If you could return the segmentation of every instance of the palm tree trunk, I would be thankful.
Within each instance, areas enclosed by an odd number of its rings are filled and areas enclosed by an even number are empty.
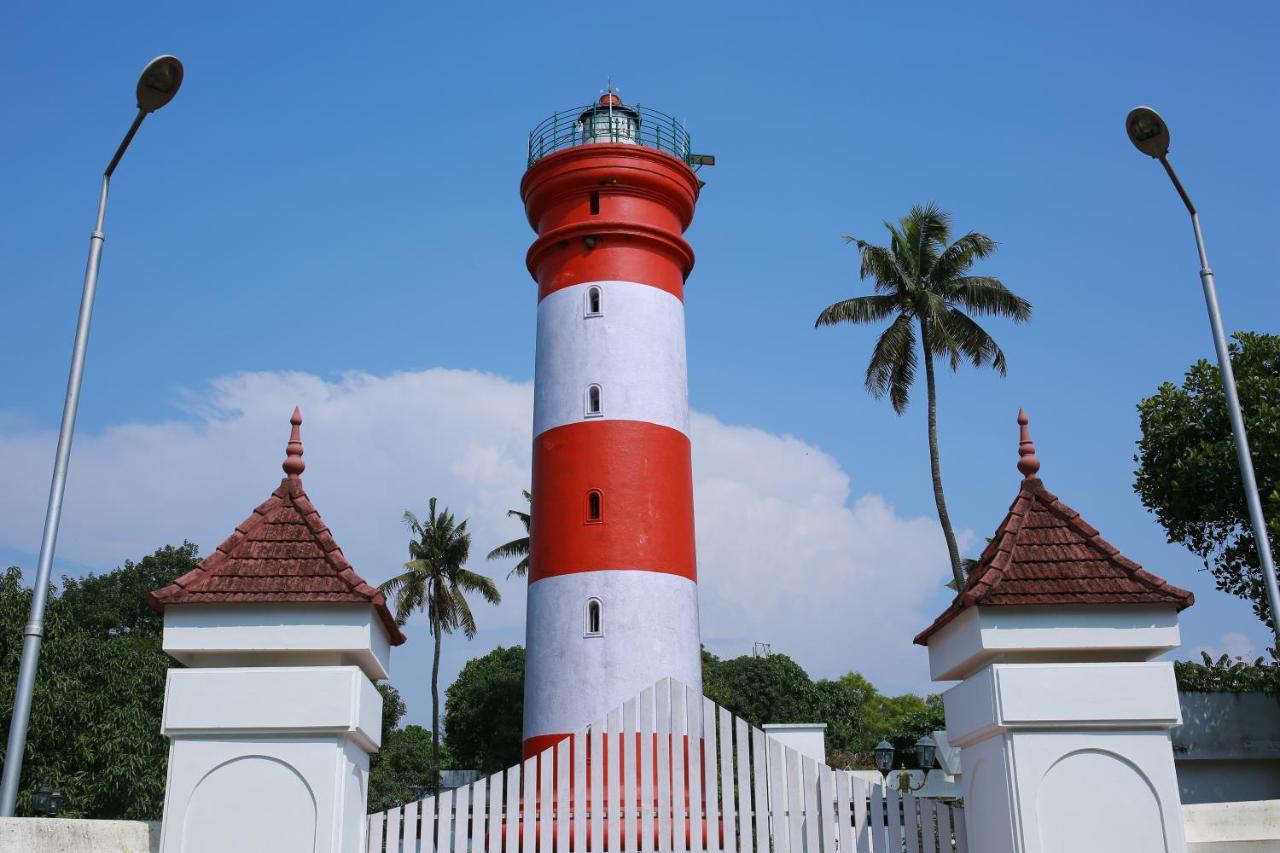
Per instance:
[[[935,372],[928,326],[922,317],[920,323],[926,375],[927,399],[928,436],[931,470],[936,508],[947,546],[953,574],[957,590],[963,589],[966,579],[962,570],[958,547],[946,505],[940,470],[940,458],[937,433]]]
[[[436,623],[433,627],[434,639],[434,651],[432,677],[432,759],[435,766],[435,776],[433,788],[438,794],[439,784],[439,749],[440,737],[438,679],[442,639],[440,625]]]

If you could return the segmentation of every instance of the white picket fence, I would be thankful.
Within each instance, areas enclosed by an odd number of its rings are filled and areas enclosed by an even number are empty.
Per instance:
[[[646,690],[596,723],[517,765],[465,787],[369,816],[367,853],[707,853],[967,853],[963,809],[935,800],[901,795],[801,755],[670,678]]]

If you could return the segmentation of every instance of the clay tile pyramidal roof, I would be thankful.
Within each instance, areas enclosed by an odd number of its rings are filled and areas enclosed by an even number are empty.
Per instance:
[[[363,580],[352,568],[302,487],[301,475],[305,468],[300,432],[301,414],[296,407],[291,418],[292,429],[283,466],[286,475],[276,490],[208,557],[173,583],[149,594],[147,603],[158,612],[167,606],[185,604],[259,604],[364,603],[372,605],[395,646],[406,640],[387,607],[383,593]]]
[[[1173,586],[1125,557],[1076,512],[1047,490],[1036,475],[1040,467],[1024,411],[1019,412],[1020,437],[1018,470],[1024,475],[1017,497],[968,577],[966,585],[934,623],[915,638],[915,643],[926,646],[930,637],[966,609],[974,606],[1167,604],[1183,610],[1195,601],[1192,592]]]

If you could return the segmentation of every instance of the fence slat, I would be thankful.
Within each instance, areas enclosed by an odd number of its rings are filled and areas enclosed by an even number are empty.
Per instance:
[[[422,853],[435,853],[437,797],[430,797],[419,802],[419,810],[421,826],[420,835]]]
[[[907,853],[920,853],[919,842],[919,827],[918,800],[915,796],[908,794],[902,798],[902,820],[904,837]]]
[[[751,728],[752,754],[751,762],[752,766],[754,807],[755,841],[759,853],[770,853],[772,840],[772,826],[769,816],[770,801],[767,777],[768,773],[767,740],[761,730]],[[772,848],[777,853],[782,853],[780,846]]]
[[[553,804],[556,818],[555,827],[555,853],[570,853],[570,816],[571,812],[570,791],[571,755],[572,739],[567,737],[557,743],[554,765],[556,780],[555,798]]]
[[[587,767],[588,735],[585,731],[574,734],[572,751],[573,757],[573,782],[572,786],[573,810],[572,832],[573,836],[573,848],[576,853],[584,853],[587,849],[588,772]]]
[[[774,853],[791,853],[789,828],[786,819],[785,761],[781,743],[767,738],[767,756],[765,760],[768,778],[768,794],[766,814],[768,815],[770,839]],[[761,839],[761,853],[767,849]]]
[[[418,845],[418,810],[419,804],[416,800],[405,805],[402,824],[403,830],[403,848],[406,853],[417,853]]]
[[[556,748],[554,746],[545,748],[538,757],[539,790],[537,800],[538,853],[551,853],[553,846],[554,820],[554,757]]]
[[[485,850],[489,853],[502,853],[502,825],[504,813],[503,799],[504,787],[504,771],[499,771],[488,778],[487,805],[488,819],[485,842]]]
[[[896,787],[890,784],[886,793],[886,814],[887,832],[889,849],[896,853],[902,849],[903,840],[900,801]]]
[[[786,814],[790,848],[793,853],[804,853],[803,815],[804,797],[801,779],[799,756],[793,749],[783,748],[782,752],[786,767]]]
[[[521,853],[534,853],[536,846],[537,812],[537,772],[538,760],[537,756],[530,756],[522,765],[522,787],[523,791],[520,808],[521,818],[520,822],[521,832]]]
[[[453,827],[454,797],[455,793],[452,789],[441,792],[437,798],[437,829],[436,850],[440,853],[453,853]]]
[[[657,853],[671,853],[672,847],[671,753],[670,679],[665,679],[658,684],[655,696],[656,728],[656,744],[657,811],[658,829]]]
[[[672,794],[673,828],[672,847],[673,853],[686,853],[688,841],[688,823],[687,819],[688,795],[688,782],[685,760],[687,741],[685,686],[679,682],[672,680],[671,685],[671,776]]]
[[[654,735],[653,706],[653,688],[646,688],[640,696],[638,725],[639,737],[639,778],[641,809],[638,853],[653,853],[656,829],[655,780],[654,752],[656,748],[656,735]]]
[[[622,767],[622,779],[620,816],[622,831],[620,836],[627,851],[635,851],[637,847],[637,839],[640,823],[638,816],[639,803],[637,750],[638,742],[637,699],[630,699],[623,705],[622,724]]]
[[[739,825],[738,849],[743,853],[754,853],[755,849],[753,828],[752,787],[753,776],[751,767],[750,730],[744,720],[733,717],[736,759],[737,797],[736,807]]]
[[[820,853],[820,819],[821,812],[818,795],[818,777],[817,762],[810,757],[802,756],[801,763],[803,802],[802,821],[805,849],[809,853]]]
[[[400,853],[400,833],[401,807],[397,807],[392,809],[387,810],[386,831],[386,839],[385,850],[389,853]]]
[[[851,804],[851,783],[850,774],[842,770],[834,772],[834,780],[836,801],[835,808],[835,813],[837,824],[836,841],[838,853],[853,853],[854,849]]]
[[[953,823],[953,829],[956,853],[968,853],[967,835],[966,826],[965,811],[963,807],[949,807]]]
[[[622,851],[620,842],[621,834],[619,807],[621,796],[622,745],[621,740],[621,708],[616,708],[607,714],[606,723],[605,770],[606,776],[604,785],[606,829],[605,836],[606,851]]]
[[[482,822],[483,805],[479,802],[482,798],[483,782],[478,780],[470,784],[462,786],[456,790],[456,809],[458,813],[455,822],[453,853],[470,853],[475,850],[475,840],[478,834],[475,828],[478,824],[477,817],[478,811]],[[482,853],[481,849],[475,853]]]
[[[853,811],[854,829],[854,848],[857,853],[871,853],[871,839],[873,834],[870,827],[871,820],[868,816],[868,800],[869,792],[865,780],[854,776],[851,780],[851,795]]]
[[[380,812],[368,816],[368,826],[367,853],[382,853],[383,849],[383,830],[385,813]]]
[[[491,853],[519,853],[520,788],[520,765],[516,765],[505,770],[505,792],[502,799],[503,804],[500,821],[500,840]]]
[[[942,815],[938,813],[936,800],[926,798],[917,800],[921,831],[921,847],[922,853],[938,853],[937,846],[937,837],[941,834],[945,834],[947,829],[940,827],[942,833],[936,832],[935,827],[938,821],[942,819]],[[950,853],[949,849],[944,853]]]
[[[886,833],[887,829],[885,820],[886,810],[883,785],[872,783],[871,788],[869,813],[867,822],[870,829],[871,849],[874,853],[887,853],[889,849]],[[900,853],[900,849],[892,853]]]
[[[702,729],[702,709],[700,692],[692,688],[686,688],[686,719],[685,760],[688,796],[688,824],[687,837],[688,849],[693,853],[700,853],[704,850],[703,838]]]
[[[838,827],[836,819],[834,784],[834,773],[831,768],[824,764],[818,764],[818,800],[820,811],[814,819],[820,821],[822,853],[836,853],[836,834]]]
[[[719,729],[718,754],[720,781],[720,802],[721,830],[719,834],[720,848],[725,853],[737,853],[736,802],[735,779],[733,761],[734,728],[731,714],[723,708],[717,708]]]
[[[603,765],[607,759],[604,754],[603,721],[598,721],[590,727],[588,764],[589,780],[589,826],[588,833],[589,849],[594,853],[602,853],[605,849],[604,843],[603,820],[604,799],[603,792]]]
[[[701,697],[702,741],[699,750],[703,775],[703,799],[705,814],[705,849],[714,853],[721,850],[720,798],[719,767],[720,754],[716,729],[717,715],[717,706],[704,696]]]

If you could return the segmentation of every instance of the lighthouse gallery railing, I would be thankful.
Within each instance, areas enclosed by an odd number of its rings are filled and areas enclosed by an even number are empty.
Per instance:
[[[805,757],[670,678],[646,690],[599,721],[505,771],[455,790],[368,817],[367,853],[967,853],[963,807],[941,801],[904,795]]]
[[[529,134],[528,165],[532,165],[543,157],[560,150],[586,144],[607,142],[635,144],[663,151],[689,163],[692,152],[690,136],[683,122],[663,112],[638,105],[615,107],[597,103],[557,112],[536,126]],[[639,117],[634,126],[624,119],[630,114]]]

